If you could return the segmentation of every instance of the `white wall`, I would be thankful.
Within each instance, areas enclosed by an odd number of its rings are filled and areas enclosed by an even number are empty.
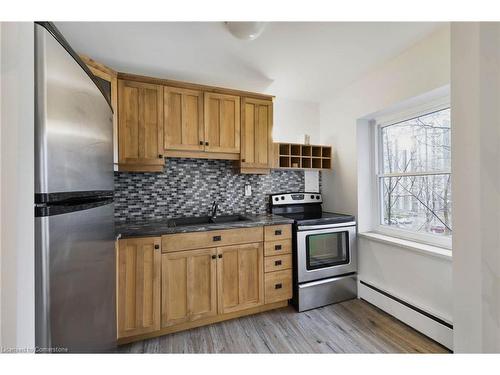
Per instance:
[[[500,22],[490,23],[457,23],[452,25],[451,44],[452,70],[452,150],[453,222],[453,255],[454,341],[454,347],[456,352],[500,352],[500,166]]]
[[[320,144],[320,118],[319,103],[299,101],[276,97],[274,101],[273,112],[274,117],[273,122],[273,142],[304,143],[304,134],[309,134],[311,144]],[[319,172],[315,171],[304,171],[305,191],[319,191]]]
[[[311,138],[311,144],[320,143],[320,110],[319,103],[299,101],[276,97],[274,103],[274,108],[273,141],[277,142],[304,143],[304,134],[309,134]]]
[[[1,105],[2,99],[2,78],[0,73],[0,157],[2,154],[2,109]],[[2,297],[1,299],[2,293],[2,279],[0,275],[0,347],[2,347]],[[0,22],[0,72],[2,72],[2,50],[1,46],[2,34],[2,22]],[[0,230],[0,273],[2,269],[2,236]],[[0,158],[0,176],[2,176],[2,164]],[[2,195],[2,189],[1,178],[0,181],[0,198]],[[0,213],[0,229],[2,226],[2,216]],[[1,205],[0,208],[1,211]]]
[[[410,99],[450,84],[450,32],[447,26],[440,29],[394,58],[375,69],[340,92],[320,104],[320,128],[321,142],[332,145],[334,149],[333,173],[323,173],[323,193],[325,200],[325,208],[329,210],[356,214],[363,230],[369,230],[371,208],[368,198],[369,194],[365,181],[358,181],[358,174],[362,173],[365,177],[369,170],[370,157],[372,150],[369,145],[368,119],[372,115]],[[406,248],[373,242],[368,239],[360,239],[358,243],[359,259],[359,278],[376,286],[389,291],[401,298],[429,312],[434,312],[448,320],[452,321],[452,300],[451,259],[438,258],[427,254],[415,254]]]
[[[320,103],[320,137],[322,143],[334,145],[334,169],[332,173],[323,175],[324,181],[328,186],[329,191],[326,197],[326,205],[332,209],[348,212],[357,212],[357,204],[357,145],[356,123],[359,119],[393,106],[397,103],[446,85],[450,83],[449,27],[444,27],[439,30],[393,59],[387,62],[361,79],[357,81],[336,95]]]
[[[0,151],[1,191],[0,195],[1,221],[1,336],[2,346],[6,348],[34,348],[34,204],[34,92],[34,30],[33,23],[23,23],[3,22],[1,26],[1,84],[1,144]]]
[[[452,267],[448,258],[436,256],[395,245],[375,241],[365,238],[359,238],[358,245],[362,252],[362,260],[359,265],[360,278],[365,281],[377,287],[418,307],[424,307],[426,311],[446,321],[451,322],[453,305],[451,292],[452,278]]]

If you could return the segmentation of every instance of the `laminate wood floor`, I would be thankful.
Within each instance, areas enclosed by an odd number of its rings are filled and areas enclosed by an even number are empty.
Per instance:
[[[122,353],[449,353],[447,349],[379,309],[362,300],[351,300],[300,313],[289,307],[240,318],[151,339],[120,346],[118,351]]]

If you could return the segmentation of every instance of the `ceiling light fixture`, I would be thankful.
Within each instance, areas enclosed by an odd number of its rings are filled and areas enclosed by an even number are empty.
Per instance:
[[[254,40],[259,37],[265,28],[268,22],[223,22],[229,31],[232,35],[239,39],[246,40]]]

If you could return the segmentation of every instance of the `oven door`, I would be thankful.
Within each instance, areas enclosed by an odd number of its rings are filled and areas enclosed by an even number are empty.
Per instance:
[[[356,232],[356,225],[347,225],[345,223],[340,226],[338,224],[329,226],[299,226],[297,233],[297,259],[298,281],[299,283],[316,280],[351,273],[357,271]]]

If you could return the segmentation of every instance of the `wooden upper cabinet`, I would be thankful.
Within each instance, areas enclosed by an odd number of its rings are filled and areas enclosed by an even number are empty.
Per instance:
[[[240,165],[244,173],[244,168],[255,169],[268,169],[272,167],[273,152],[272,134],[273,120],[273,105],[272,101],[249,98],[242,98],[241,135],[241,152]]]
[[[217,263],[218,284],[218,310],[220,314],[243,310],[249,308],[261,305],[264,301],[263,276],[263,248],[262,243],[247,244],[221,247],[217,249],[218,255]]]
[[[164,146],[165,150],[181,150],[200,151],[204,150],[204,135],[203,112],[203,92],[194,90],[170,87],[164,87]]]
[[[185,322],[217,315],[216,280],[216,248],[162,254],[162,328]]]
[[[163,130],[163,86],[132,81],[118,80],[118,101],[119,115],[118,124],[119,152],[119,169],[127,171],[162,171],[164,165]]]
[[[157,237],[124,239],[118,241],[117,258],[118,273],[117,278],[117,307],[118,329],[118,338],[126,337],[155,331],[160,329],[160,292],[161,238]]]
[[[164,157],[179,157],[234,160],[242,173],[268,173],[274,162],[272,144],[273,104],[270,96],[240,91],[117,73],[117,95],[111,95],[117,99],[118,122],[117,127],[118,152],[114,152],[119,171],[162,172],[164,168]]]
[[[204,113],[205,151],[209,152],[226,153],[240,153],[240,97],[236,96],[223,94],[206,92],[204,95]]]

